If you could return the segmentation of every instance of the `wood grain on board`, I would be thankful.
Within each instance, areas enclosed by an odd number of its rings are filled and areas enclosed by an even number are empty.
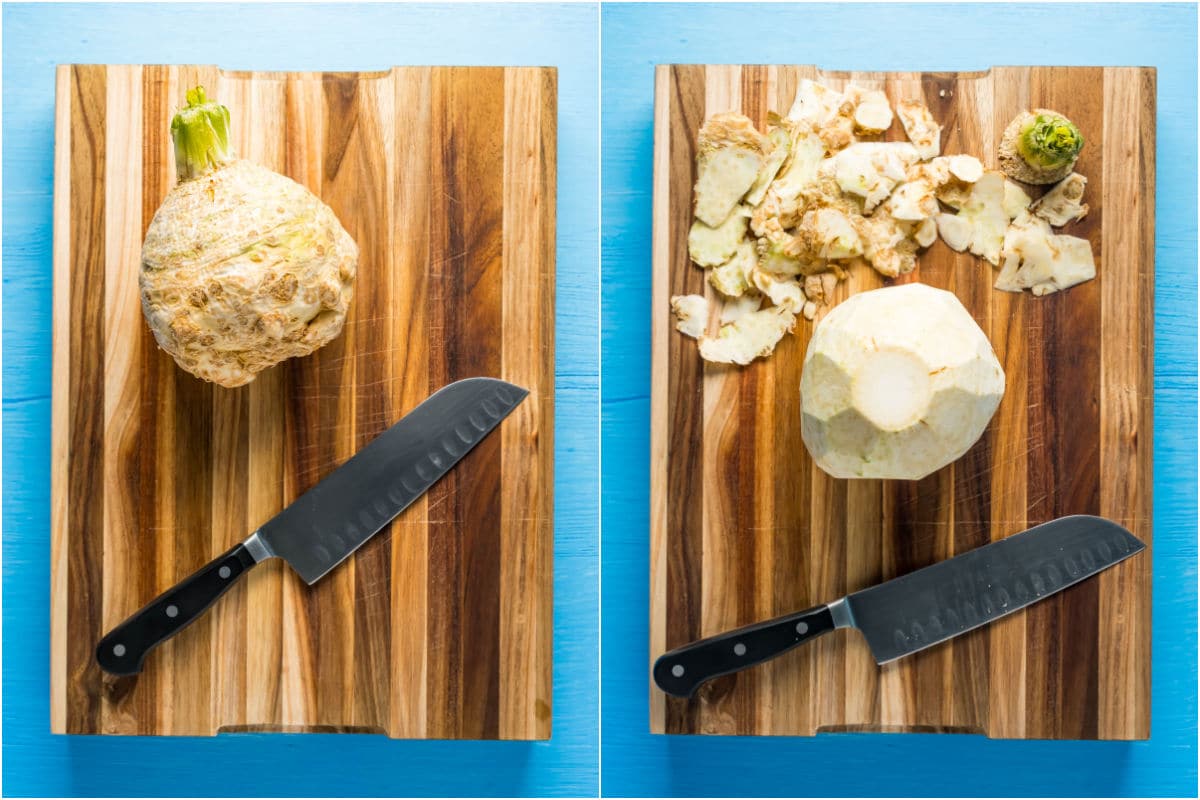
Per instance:
[[[246,73],[201,66],[95,66],[60,66],[57,77],[52,552],[51,724],[56,733],[210,735],[223,731],[355,731],[409,738],[546,739],[550,733],[556,73],[542,68],[399,68],[376,73]],[[356,293],[344,334],[311,357],[285,362],[235,391],[207,384],[182,371],[157,347],[141,315],[137,278],[143,234],[175,177],[169,119],[197,83],[230,109],[236,152],[303,183],[331,206],[360,248]],[[150,599],[247,535],[441,386],[477,374],[503,378],[531,390],[529,398],[443,480],[327,578],[310,588],[279,561],[263,564],[196,623],[154,652],[137,678],[114,679],[100,672],[91,653],[101,635]]]
[[[998,68],[976,73],[832,73],[805,66],[673,66],[658,66],[656,83],[654,199],[654,295],[651,482],[651,657],[703,636],[821,603],[1067,514],[1095,514],[1114,519],[1151,544],[1155,72],[1144,68]],[[972,153],[995,169],[997,146],[1008,120],[1027,107],[1051,107],[1077,122],[1088,141],[1076,170],[1088,177],[1089,215],[1065,232],[1090,239],[1099,266],[1096,280],[1044,298],[994,291],[991,266],[938,242],[920,258],[918,270],[897,282],[922,281],[954,292],[988,335],[1007,374],[1006,394],[987,432],[962,459],[919,482],[833,480],[813,464],[800,437],[799,376],[813,325],[802,319],[768,359],[740,368],[701,362],[694,341],[674,331],[667,304],[671,294],[715,294],[687,255],[697,130],[707,115],[740,110],[764,130],[768,111],[787,113],[802,77],[840,88],[850,83],[884,90],[892,101],[919,96],[943,125],[942,153]],[[881,668],[859,634],[839,630],[759,667],[709,682],[690,700],[671,698],[651,687],[651,727],[654,732],[805,735],[846,730],[972,732],[1000,738],[1141,739],[1149,737],[1151,547],[1144,554],[988,627]],[[860,268],[838,287],[837,299],[890,283],[873,271]],[[904,140],[898,121],[885,138]]]

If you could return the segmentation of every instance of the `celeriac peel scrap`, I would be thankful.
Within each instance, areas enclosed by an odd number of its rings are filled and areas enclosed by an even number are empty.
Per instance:
[[[851,270],[869,266],[890,279],[914,270],[921,252],[940,237],[953,249],[974,254],[1002,269],[994,288],[1010,291],[1028,289],[1036,295],[1061,290],[1095,275],[1088,241],[1054,234],[1024,220],[1030,213],[1057,226],[1082,218],[1088,207],[1081,200],[1086,178],[1072,173],[1035,203],[1021,186],[967,154],[939,156],[941,128],[921,101],[902,100],[895,111],[910,142],[883,142],[876,139],[894,119],[885,94],[851,85],[843,93],[805,78],[786,117],[770,114],[767,135],[757,132],[748,118],[736,113],[715,114],[701,129],[695,197],[696,219],[688,240],[693,262],[708,269],[720,327],[713,343],[704,333],[705,326],[685,325],[700,341],[702,359],[738,364],[768,355],[798,315],[814,321],[833,304],[835,283]],[[1075,145],[1057,133],[1053,119],[1042,138],[1064,151]],[[771,304],[749,320],[741,310],[765,299]],[[723,306],[736,300],[742,304],[739,313],[724,313]],[[1046,124],[1044,109],[1030,117]],[[829,284],[808,282],[816,276],[830,279]]]

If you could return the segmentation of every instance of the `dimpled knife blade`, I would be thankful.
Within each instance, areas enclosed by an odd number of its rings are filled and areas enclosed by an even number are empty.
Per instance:
[[[523,401],[529,392],[512,384],[489,378],[470,378],[453,383],[436,392],[251,535],[145,605],[105,635],[97,645],[96,660],[105,671],[118,675],[137,674],[149,652],[196,620],[254,566],[272,557],[282,558],[310,585],[322,578],[392,520],[453,467]]]
[[[882,664],[916,652],[1008,615],[1096,574],[1144,549],[1145,545],[1121,526],[1102,518],[1082,515],[1060,518],[845,597],[846,627],[857,627],[864,635],[877,662]]]
[[[528,391],[507,382],[488,378],[470,378],[453,383],[436,392],[260,528],[247,544],[253,553],[255,540],[265,548],[264,556],[277,556],[287,561],[307,583],[314,584],[392,520],[452,468],[461,458],[492,431],[527,395]]]
[[[1146,545],[1114,521],[1081,514],[1058,519],[827,603],[725,632],[676,648],[657,658],[652,671],[656,684],[667,694],[688,698],[706,681],[769,661],[805,642],[839,628],[858,628],[864,635],[876,661],[883,664],[928,648],[1026,607],[1090,577],[1144,550]]]

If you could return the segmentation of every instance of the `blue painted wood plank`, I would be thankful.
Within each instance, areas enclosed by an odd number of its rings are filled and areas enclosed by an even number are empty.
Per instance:
[[[602,411],[603,621],[603,789],[609,796],[859,796],[1196,795],[1197,512],[1197,272],[1196,7],[1181,5],[893,5],[605,5],[602,11]],[[650,330],[650,297],[653,69],[657,63],[811,63],[834,70],[968,70],[1008,64],[1147,65],[1158,67],[1157,301],[1156,310],[1153,662],[1152,739],[1140,743],[997,741],[962,735],[829,734],[810,739],[667,737],[648,734],[648,494]]]
[[[597,10],[596,6],[330,5],[6,5],[3,11],[3,464],[3,580],[4,606],[3,717],[4,795],[92,795],[420,795],[591,795],[597,789],[598,439],[598,167]],[[224,735],[210,739],[71,737],[49,735],[48,639],[52,173],[55,64],[70,63],[215,63],[227,68],[271,70],[372,70],[400,64],[552,65],[559,69],[558,315],[556,325],[555,642],[553,739],[546,743],[400,742],[373,736],[283,735]]]

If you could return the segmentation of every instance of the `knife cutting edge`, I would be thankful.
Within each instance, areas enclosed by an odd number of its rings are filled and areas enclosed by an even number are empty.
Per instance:
[[[1063,517],[822,605],[737,629],[679,647],[659,657],[653,667],[653,680],[665,693],[688,698],[706,681],[763,663],[835,628],[856,628],[863,633],[877,663],[884,664],[932,646],[1013,613],[1104,570],[1145,549],[1145,544],[1120,525],[1095,516],[1080,515]]]
[[[200,616],[254,566],[270,558],[282,558],[311,586],[338,565],[431,487],[523,401],[529,391],[512,384],[492,378],[471,378],[451,383],[436,392],[244,540],[162,594],[108,633],[97,646],[96,657],[103,670],[116,675],[137,675],[147,654],[157,645],[176,634]]]

